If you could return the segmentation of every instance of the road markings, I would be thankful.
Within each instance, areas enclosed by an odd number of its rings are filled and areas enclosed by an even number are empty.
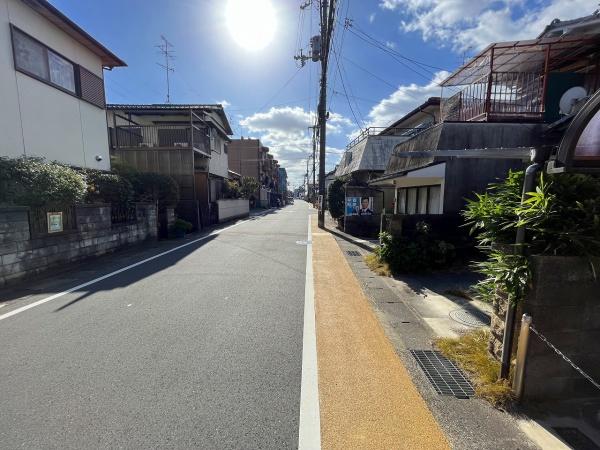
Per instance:
[[[299,431],[299,450],[319,450],[321,446],[319,397],[316,336],[314,285],[312,254],[311,215],[308,217],[308,230],[306,264],[305,298],[303,340],[301,389]]]
[[[8,318],[40,305],[56,299],[82,288],[86,287],[114,276],[138,266],[159,258],[176,251],[219,234],[225,231],[249,221],[249,218],[219,230],[216,230],[204,236],[163,252],[130,265],[89,281],[78,285],[66,290],[14,310],[0,316],[0,321]]]

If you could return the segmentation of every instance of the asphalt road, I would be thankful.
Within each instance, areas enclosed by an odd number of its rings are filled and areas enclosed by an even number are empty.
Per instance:
[[[214,448],[297,448],[298,441],[306,254],[306,246],[296,242],[307,240],[307,203],[298,203],[240,224],[206,240],[188,246],[94,284],[0,321],[0,448]]]

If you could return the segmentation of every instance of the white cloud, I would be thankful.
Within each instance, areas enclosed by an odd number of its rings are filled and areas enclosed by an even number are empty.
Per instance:
[[[493,42],[535,38],[555,18],[567,20],[590,14],[597,8],[597,0],[542,0],[529,3],[525,0],[380,0],[380,8],[391,10],[400,10],[404,18],[401,22],[401,28],[408,32],[419,32],[425,41],[434,41],[442,46],[449,45],[456,51],[479,50]]]
[[[225,100],[222,100],[215,103],[220,104],[224,107],[222,108],[227,108],[231,106],[231,103],[229,101]]]
[[[386,47],[390,48],[391,49],[395,49],[396,47],[396,43],[392,41],[386,41],[385,43]]]
[[[240,120],[240,125],[254,136],[259,137],[264,145],[269,147],[275,158],[279,160],[281,166],[286,168],[290,182],[296,185],[300,184],[306,171],[306,158],[312,151],[312,140],[308,127],[313,125],[315,120],[315,113],[307,111],[301,107],[272,107],[268,112],[255,113]],[[331,113],[328,122],[328,132],[332,134],[342,134],[353,124],[349,119],[337,113]],[[334,148],[328,148],[328,154],[326,159],[328,169],[333,168],[343,150]]]
[[[371,13],[369,16],[368,20],[371,25],[374,21],[376,17],[376,13]]]
[[[441,90],[439,83],[450,74],[444,70],[436,73],[432,81],[425,85],[412,84],[399,86],[397,90],[389,96],[383,99],[371,109],[368,114],[369,122],[368,126],[374,126],[376,127],[387,126],[394,122],[424,102],[430,97],[435,97],[440,95]]]

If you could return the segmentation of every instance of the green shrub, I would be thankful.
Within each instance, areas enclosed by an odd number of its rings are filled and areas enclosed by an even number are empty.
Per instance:
[[[345,200],[345,186],[347,179],[342,177],[334,180],[330,185],[328,189],[328,193],[327,200],[329,211],[333,219],[337,219],[344,216]]]
[[[84,201],[87,189],[85,177],[75,170],[67,166],[54,162],[46,162],[41,158],[25,158],[11,159],[4,157],[0,157],[0,203],[36,207],[58,208]]]
[[[392,236],[390,233],[384,232],[380,234],[380,246],[377,247],[376,253],[380,260],[388,264],[393,273],[420,272],[448,267],[454,261],[455,255],[455,249],[453,245],[445,241],[434,238],[429,231],[429,226],[423,222],[417,227],[417,231],[414,236],[410,237],[404,236]]]
[[[252,177],[242,177],[241,182],[240,188],[240,192],[242,197],[248,199],[253,195],[255,195],[260,187],[259,181]]]
[[[177,204],[179,201],[179,187],[176,181],[171,177],[167,175],[156,173],[139,172],[134,168],[118,161],[112,161],[113,171],[128,181],[133,188],[134,196],[134,201],[145,202],[158,203],[159,209],[166,206]]]
[[[82,169],[80,173],[84,173],[87,183],[86,203],[110,203],[114,205],[124,205],[130,202],[134,199],[134,193],[132,184],[126,178],[114,173],[110,173],[89,169]]]
[[[539,175],[535,192],[527,193],[525,200],[521,205],[521,191],[524,176],[523,172],[511,172],[504,182],[491,184],[485,193],[476,195],[476,199],[468,201],[463,214],[480,247],[487,255],[487,260],[476,265],[476,269],[486,277],[475,287],[483,300],[491,301],[499,290],[506,293],[512,302],[518,302],[526,293],[531,281],[531,272],[527,255],[600,256],[600,180],[593,176],[577,174]],[[522,248],[515,248],[516,230],[521,226],[525,227],[525,242]]]
[[[176,219],[172,226],[173,229],[179,229],[184,231],[188,233],[192,231],[193,227],[192,223],[189,222],[185,220],[179,218],[177,219]]]
[[[223,197],[227,199],[236,199],[240,198],[242,194],[240,188],[240,186],[238,182],[234,180],[226,180],[223,184],[222,191]]]

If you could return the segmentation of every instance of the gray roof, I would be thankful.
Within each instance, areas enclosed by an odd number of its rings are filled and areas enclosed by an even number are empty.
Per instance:
[[[191,110],[215,112],[218,115],[221,121],[227,135],[234,135],[227,117],[221,104],[175,104],[167,103],[165,104],[107,104],[105,109],[133,113],[139,115],[155,115],[183,112],[189,112]]]
[[[395,146],[399,143],[409,139],[405,136],[377,135],[371,135],[359,142],[343,154],[335,173],[336,177],[349,174],[360,171],[384,171]]]
[[[590,15],[571,20],[566,20],[562,21],[558,19],[554,19],[549,25],[547,25],[538,38],[551,37],[556,37],[571,33],[584,34],[600,34],[600,10],[596,10]]]
[[[542,132],[544,128],[544,124],[467,122],[459,123],[453,122],[446,122],[435,125],[410,139],[396,146],[390,158],[385,171],[385,175],[423,167],[438,161],[434,156],[424,158],[420,153],[418,157],[410,158],[406,157],[406,153],[439,150],[451,150],[530,147],[540,144]],[[396,155],[403,153],[401,157]]]
[[[85,47],[101,58],[103,66],[109,68],[126,66],[126,63],[109,50],[55,7],[46,0],[21,0],[26,4]]]

